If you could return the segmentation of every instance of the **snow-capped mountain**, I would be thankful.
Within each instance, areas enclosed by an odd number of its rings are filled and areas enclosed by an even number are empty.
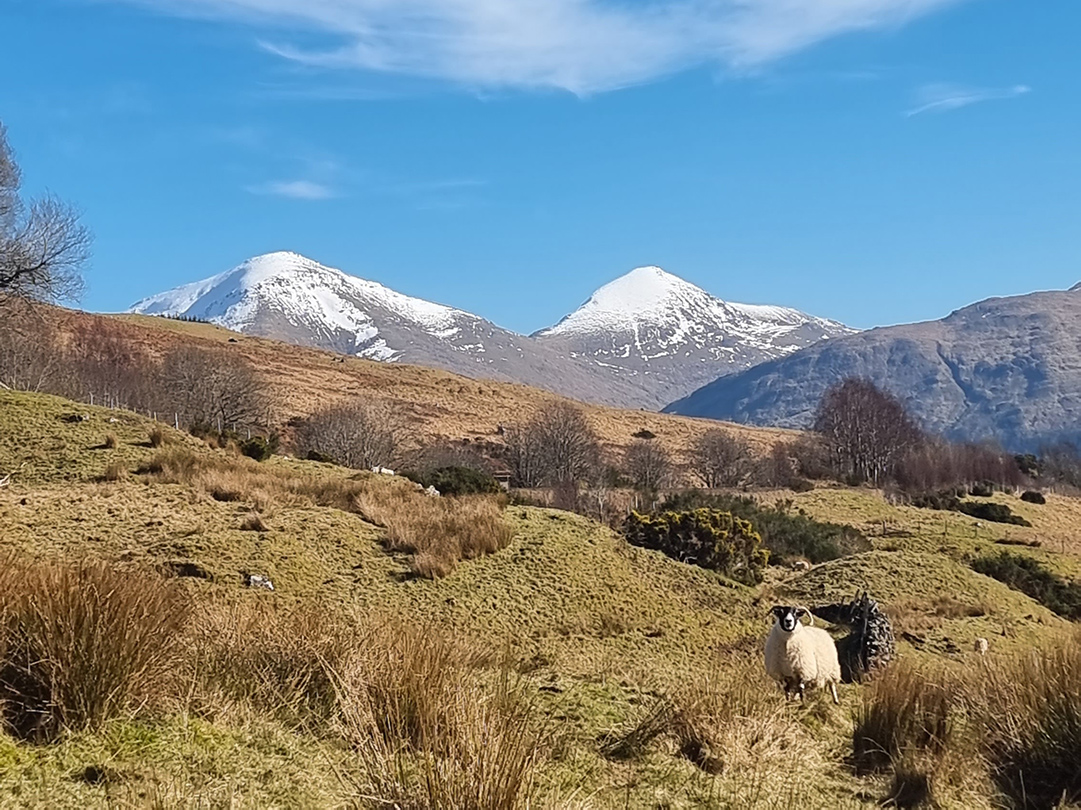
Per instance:
[[[253,258],[227,272],[138,301],[129,311],[139,314],[198,317],[240,332],[331,350],[375,360],[433,366],[469,376],[522,382],[587,401],[631,407],[659,408],[718,377],[785,354],[850,329],[785,308],[729,304],[658,268],[640,268],[599,289],[586,304],[554,326],[528,338],[501,328],[477,315],[409,296],[292,253],[279,252]]]
[[[255,257],[222,274],[144,299],[133,305],[130,312],[152,315],[189,316],[209,321],[233,330],[328,348],[370,359],[389,361],[401,359],[411,341],[423,334],[464,351],[484,352],[484,346],[473,341],[483,320],[466,312],[401,294],[380,284],[352,276],[294,253],[281,252]],[[397,331],[406,331],[406,339],[388,343],[387,338]]]
[[[528,337],[518,335],[470,313],[398,293],[378,283],[355,277],[292,252],[277,252],[253,258],[224,273],[141,300],[128,310],[136,314],[197,317],[239,332],[311,346],[375,360],[431,366],[474,377],[520,382],[600,403],[617,404],[645,402],[646,397],[634,380],[598,381],[586,364],[563,357]]]
[[[651,380],[646,385],[660,400],[673,401],[708,381],[796,351],[823,340],[855,331],[837,322],[819,318],[789,308],[726,302],[658,267],[640,267],[598,289],[585,304],[552,327],[534,334],[535,339],[578,360],[585,360],[620,376]]]

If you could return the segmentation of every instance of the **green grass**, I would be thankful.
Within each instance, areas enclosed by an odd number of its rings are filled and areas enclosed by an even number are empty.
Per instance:
[[[523,676],[554,741],[537,773],[538,807],[708,807],[819,808],[876,806],[889,786],[854,776],[842,761],[861,687],[843,686],[841,708],[814,699],[806,709],[786,705],[758,664],[770,605],[778,601],[830,603],[866,588],[889,608],[926,620],[918,647],[902,641],[902,654],[954,663],[970,660],[973,637],[991,638],[993,653],[1023,647],[1062,628],[1062,621],[1024,595],[971,570],[967,562],[1003,537],[1068,537],[1073,503],[1052,497],[1044,507],[999,494],[1035,528],[982,527],[960,514],[936,515],[890,504],[874,491],[841,489],[782,495],[817,519],[854,525],[867,535],[875,550],[828,562],[801,573],[775,568],[755,589],[628,544],[610,530],[576,515],[530,507],[510,506],[504,515],[514,534],[508,547],[461,564],[443,580],[413,578],[407,556],[385,551],[382,529],[338,508],[219,501],[184,485],[157,483],[137,474],[116,482],[98,482],[109,463],[120,461],[134,470],[158,453],[147,442],[153,421],[133,414],[80,406],[57,398],[0,392],[0,475],[14,472],[10,487],[0,490],[0,549],[38,557],[96,557],[123,564],[195,563],[214,577],[184,581],[195,599],[301,605],[414,617],[508,659]],[[205,721],[176,713],[115,723],[101,733],[70,735],[54,746],[35,748],[0,736],[0,806],[344,806],[357,801],[349,786],[358,766],[356,755],[332,739],[290,731],[267,717]],[[631,761],[605,759],[600,741],[638,724],[656,705],[704,679],[741,673],[754,682],[745,716],[724,740],[730,763],[721,776],[709,775],[687,760],[669,738],[659,738]],[[325,478],[355,474],[332,466],[274,456],[266,465],[290,475]],[[1028,553],[1068,576],[1079,564],[1070,546],[1061,554],[1052,542]],[[751,756],[771,739],[797,741],[807,749],[807,758]],[[979,614],[935,615],[933,601],[945,594],[982,610]],[[241,571],[266,574],[275,584],[275,593],[243,589]],[[245,531],[240,527],[256,505],[269,531]],[[92,765],[105,769],[106,784],[94,785],[76,777]],[[218,454],[192,439],[166,428],[171,442]],[[117,449],[95,449],[109,432],[117,434]],[[90,415],[86,422],[63,422],[69,412]],[[703,720],[720,728],[723,718],[712,714]]]

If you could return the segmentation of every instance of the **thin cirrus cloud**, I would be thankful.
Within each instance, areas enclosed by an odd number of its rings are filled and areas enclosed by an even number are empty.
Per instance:
[[[563,89],[583,96],[652,81],[693,67],[710,65],[745,72],[838,35],[898,27],[943,8],[974,0],[117,0],[176,14],[243,21],[260,27],[264,48],[287,59],[311,65],[434,79],[476,88]],[[331,37],[323,47],[299,46],[291,35],[309,37],[314,31]]]
[[[308,180],[294,180],[290,181],[273,181],[262,184],[247,187],[248,191],[253,194],[274,196],[297,200],[313,201],[330,199],[337,196],[336,192],[329,186]]]
[[[1030,93],[1032,89],[1026,85],[1017,85],[1000,88],[983,88],[941,83],[924,85],[918,92],[915,105],[906,112],[907,118],[923,114],[947,112],[989,101],[1015,99]]]

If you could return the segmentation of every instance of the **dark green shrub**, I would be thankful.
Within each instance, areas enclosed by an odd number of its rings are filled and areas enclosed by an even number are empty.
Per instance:
[[[272,435],[269,439],[259,436],[253,436],[239,443],[240,450],[242,454],[257,461],[262,462],[270,458],[278,449],[279,442],[276,435]]]
[[[719,509],[699,508],[685,511],[667,511],[651,515],[643,515],[633,511],[625,523],[625,536],[632,545],[658,550],[675,559],[719,572],[746,584],[760,583],[770,554],[762,546],[761,538],[749,522]]]
[[[306,460],[322,463],[335,464],[339,463],[334,458],[329,455],[313,449],[307,452],[305,456]]]
[[[1059,615],[1072,620],[1081,620],[1081,583],[1070,582],[1048,570],[1036,560],[1031,557],[1003,552],[996,556],[984,556],[973,561],[972,568],[979,573],[984,574],[1002,582],[1015,590],[1019,590]]]
[[[991,497],[994,493],[994,484],[985,481],[972,485],[969,491],[969,494],[974,497]]]
[[[1042,505],[1046,504],[1046,497],[1041,493],[1037,491],[1025,491],[1021,496],[1021,500],[1028,503]]]
[[[503,491],[494,477],[485,471],[463,466],[448,466],[422,473],[406,472],[402,474],[424,487],[434,486],[442,495],[457,496],[484,494],[495,494]]]
[[[959,511],[960,501],[955,492],[951,490],[945,490],[947,491],[919,493],[911,498],[911,504],[918,508],[947,511]]]
[[[818,521],[800,512],[794,512],[790,501],[780,503],[777,507],[763,506],[752,498],[726,494],[712,494],[699,491],[689,491],[670,496],[661,506],[662,510],[682,510],[704,507],[723,510],[750,522],[759,533],[773,563],[781,566],[799,558],[804,558],[816,564],[848,555],[870,550],[871,545],[859,531],[849,526]]]
[[[651,431],[647,429],[642,429],[633,434],[633,438],[648,440],[656,439],[656,434]]]
[[[1013,514],[1009,506],[1004,504],[981,502],[976,503],[960,502],[957,511],[975,518],[985,521],[1030,527],[1032,524],[1021,516]]]

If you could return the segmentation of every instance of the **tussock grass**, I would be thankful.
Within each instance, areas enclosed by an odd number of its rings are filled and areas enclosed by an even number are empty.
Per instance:
[[[978,727],[983,730],[984,750],[995,783],[1016,807],[1041,809],[1075,804],[1081,800],[1081,770],[1077,765],[1077,753],[1081,748],[1081,634],[1076,633],[1057,645],[1045,646],[1015,658],[987,661],[971,687],[970,708]]]
[[[719,672],[695,678],[670,690],[638,723],[622,734],[611,736],[602,743],[601,752],[611,759],[626,760],[641,758],[653,744],[662,739],[673,745],[678,754],[707,775],[733,774],[754,775],[753,782],[761,786],[769,784],[782,785],[793,761],[799,761],[801,768],[821,765],[821,754],[807,728],[786,707],[773,683],[765,679],[760,661],[748,657],[743,657]]]
[[[126,480],[128,476],[128,466],[122,462],[118,461],[114,461],[107,465],[100,478],[101,481],[113,483]]]
[[[312,607],[289,611],[267,606],[218,606],[198,618],[194,637],[193,708],[200,715],[237,717],[246,710],[272,717],[297,730],[346,740],[356,752],[357,768],[345,777],[359,805],[409,808],[452,807],[503,810],[527,805],[542,747],[540,727],[523,685],[512,681],[505,666],[493,674],[482,669],[493,664],[491,655],[454,640],[426,625],[394,619],[356,619],[340,613]]]
[[[504,500],[499,496],[472,496],[450,499],[428,497],[406,480],[374,480],[368,473],[350,477],[305,475],[289,468],[270,468],[243,457],[195,452],[188,448],[166,448],[136,471],[161,482],[189,484],[219,502],[248,502],[260,513],[281,506],[324,506],[351,512],[386,530],[385,544],[390,551],[413,555],[412,570],[416,575],[435,579],[451,573],[459,561],[472,559],[504,549],[511,540],[511,532],[503,517]]]
[[[136,571],[121,571],[99,562],[25,562],[9,558],[0,569],[0,695],[4,726],[17,737],[48,742],[65,729],[95,728],[146,702],[160,700],[178,657],[177,639],[188,614],[187,602],[171,583],[153,574]]]
[[[148,442],[151,448],[161,448],[168,442],[168,438],[164,429],[160,426],[155,426],[150,431],[148,437]]]
[[[905,760],[908,756],[925,753],[935,756],[941,754],[949,743],[954,730],[953,711],[959,697],[955,685],[941,672],[922,669],[909,661],[902,659],[883,671],[862,695],[856,713],[852,741],[852,760],[857,771],[866,772],[885,770]]]
[[[387,544],[389,549],[415,555],[413,567],[415,573],[430,578],[446,575],[455,562],[495,553],[508,545],[511,539],[511,531],[504,521],[500,504],[490,497],[476,496],[452,499],[424,498],[422,509],[404,504],[399,509],[385,502],[374,507],[369,495],[361,500],[361,511],[378,516],[387,529]]]
[[[241,530],[245,531],[268,532],[269,528],[258,511],[251,511],[245,516],[240,525]]]
[[[102,448],[107,449],[115,449],[119,446],[119,441],[115,433],[107,433],[102,443]]]

